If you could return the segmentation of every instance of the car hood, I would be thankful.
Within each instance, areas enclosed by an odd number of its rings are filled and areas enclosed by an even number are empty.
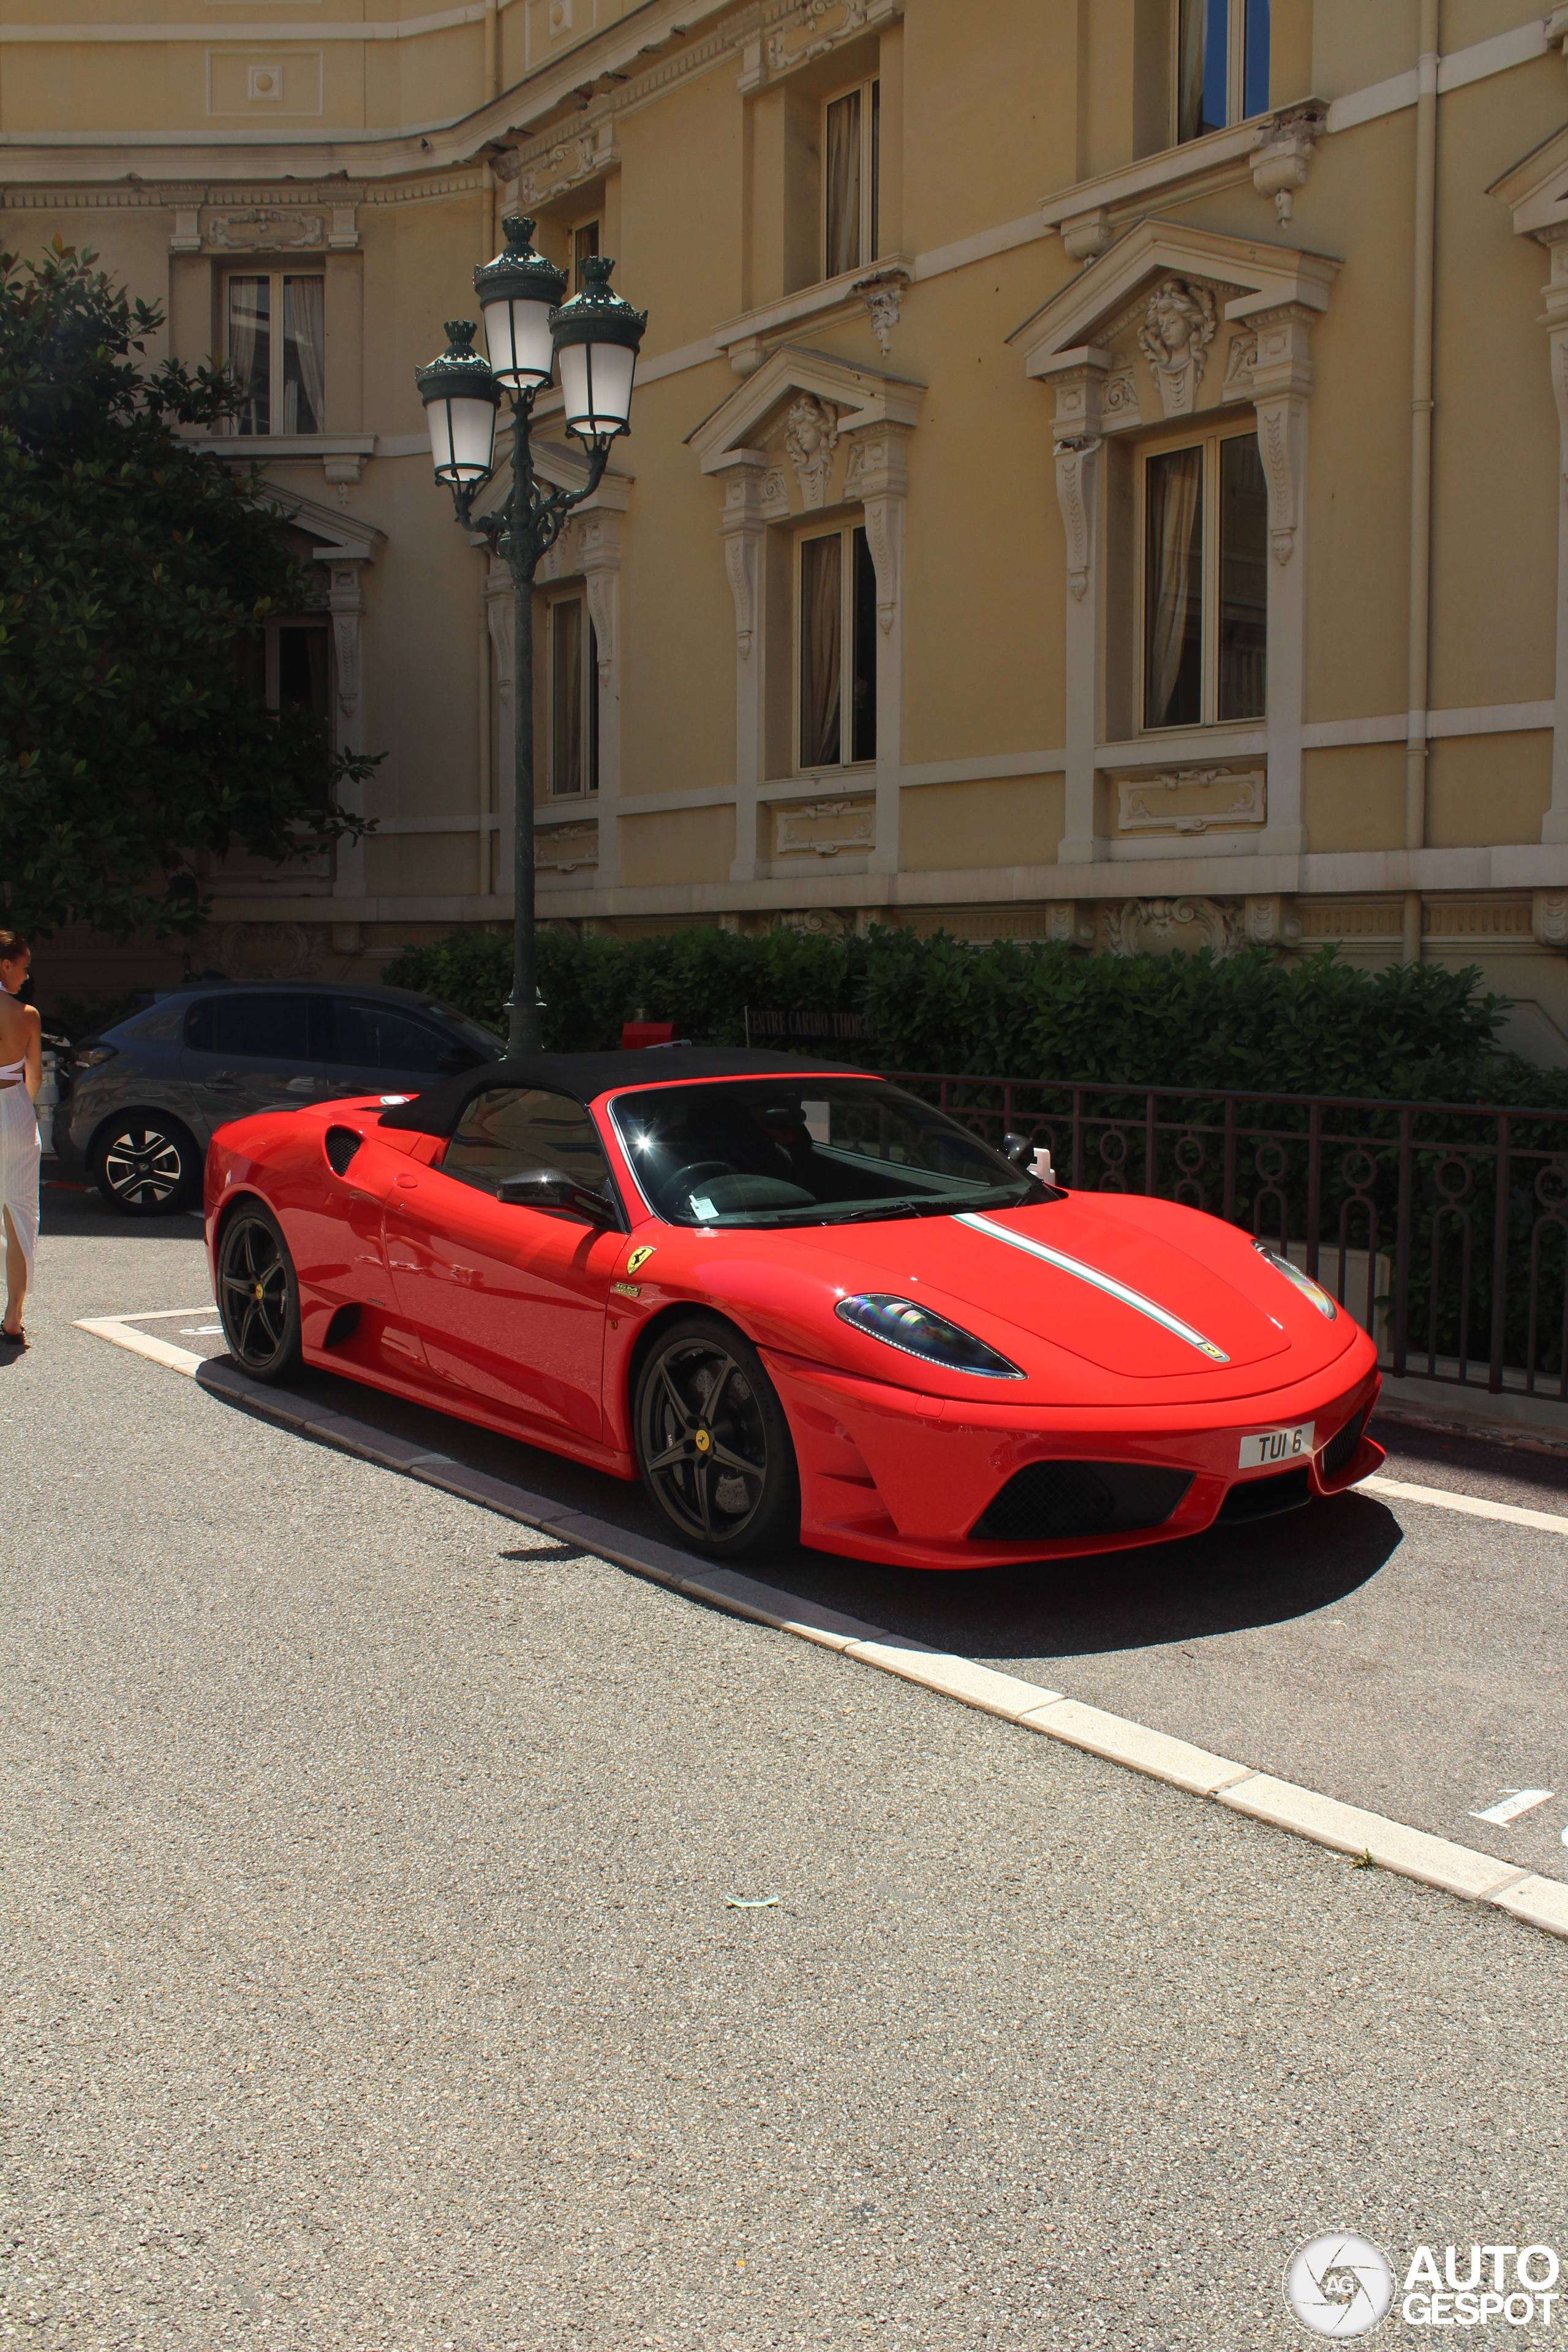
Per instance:
[[[1089,1367],[1088,1391],[1100,1396],[1128,1381],[1147,1393],[1239,1392],[1313,1374],[1353,1345],[1359,1328],[1342,1312],[1331,1320],[1256,1252],[1247,1235],[1215,1217],[1151,1198],[1079,1193],[1023,1208],[755,1235],[761,1255],[788,1259],[827,1278],[829,1299],[864,1290],[909,1297],[972,1330],[1021,1367],[1025,1383],[994,1383],[998,1402],[1079,1388]],[[937,1394],[974,1396],[974,1377],[907,1358],[837,1320],[836,1357],[871,1375]],[[716,1237],[710,1265],[714,1276],[730,1253]]]

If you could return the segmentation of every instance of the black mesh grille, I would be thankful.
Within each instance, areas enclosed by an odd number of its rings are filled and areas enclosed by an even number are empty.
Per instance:
[[[1136,1464],[1047,1460],[1028,1465],[1007,1480],[972,1530],[972,1538],[984,1540],[1054,1541],[1123,1531],[1160,1525],[1174,1511],[1191,1483],[1191,1473]]]
[[[1362,1411],[1352,1418],[1323,1449],[1321,1459],[1321,1475],[1326,1478],[1331,1478],[1348,1466],[1355,1454],[1370,1407],[1363,1407]]]
[[[358,1133],[344,1127],[335,1125],[328,1129],[324,1141],[325,1154],[335,1173],[342,1177],[361,1145],[362,1138]]]
[[[1216,1524],[1237,1524],[1267,1518],[1305,1505],[1311,1499],[1308,1468],[1302,1466],[1259,1478],[1237,1483],[1230,1487],[1217,1514]]]

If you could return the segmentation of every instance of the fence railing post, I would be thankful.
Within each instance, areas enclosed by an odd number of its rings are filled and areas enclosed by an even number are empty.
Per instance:
[[[1509,1231],[1509,1150],[1510,1119],[1506,1111],[1499,1114],[1495,1184],[1494,1245],[1490,1353],[1488,1386],[1493,1394],[1501,1391],[1505,1335],[1505,1302]]]
[[[1072,1184],[1075,1189],[1082,1188],[1083,1180],[1082,1091],[1075,1087],[1072,1098]]]
[[[1308,1188],[1305,1247],[1306,1255],[1305,1270],[1310,1279],[1318,1279],[1321,1195],[1321,1105],[1314,1101],[1310,1109]]]
[[[1225,1109],[1223,1192],[1223,1215],[1226,1222],[1235,1222],[1236,1196],[1236,1107],[1234,1098],[1226,1098]]]
[[[1147,1195],[1153,1196],[1157,1190],[1157,1155],[1156,1096],[1151,1089],[1146,1097],[1145,1130],[1145,1179],[1144,1191]]]
[[[1400,1113],[1397,1223],[1395,1251],[1395,1282],[1393,1371],[1395,1377],[1405,1377],[1406,1360],[1409,1250],[1412,1189],[1411,1110],[1405,1107]],[[1375,1250],[1375,1233],[1369,1236],[1369,1246]],[[1369,1292],[1374,1288],[1374,1282],[1369,1279]],[[1375,1276],[1375,1264],[1368,1273]]]

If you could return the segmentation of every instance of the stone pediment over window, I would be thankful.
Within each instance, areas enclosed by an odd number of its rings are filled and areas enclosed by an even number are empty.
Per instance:
[[[766,519],[779,519],[859,495],[866,455],[867,427],[892,427],[900,433],[914,426],[924,385],[803,347],[785,346],[776,351],[687,437],[706,474],[721,475],[742,464],[763,468],[757,495]]]
[[[1568,126],[1564,126],[1490,185],[1488,192],[1510,209],[1517,234],[1539,236],[1547,242],[1551,232],[1568,230]]]
[[[1325,310],[1339,260],[1261,240],[1242,238],[1189,225],[1146,219],[1131,230],[1007,340],[1022,352],[1030,376],[1058,380],[1090,373],[1099,382],[1098,415],[1087,429],[1110,433],[1254,398],[1259,321],[1289,312],[1302,321]],[[1060,423],[1072,427],[1070,407]]]

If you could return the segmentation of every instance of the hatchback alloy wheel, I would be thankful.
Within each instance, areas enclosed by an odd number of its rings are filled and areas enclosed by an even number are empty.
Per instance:
[[[190,1138],[174,1127],[134,1121],[111,1130],[96,1153],[99,1187],[112,1206],[140,1215],[170,1213],[185,1206],[193,1190],[196,1156]]]

